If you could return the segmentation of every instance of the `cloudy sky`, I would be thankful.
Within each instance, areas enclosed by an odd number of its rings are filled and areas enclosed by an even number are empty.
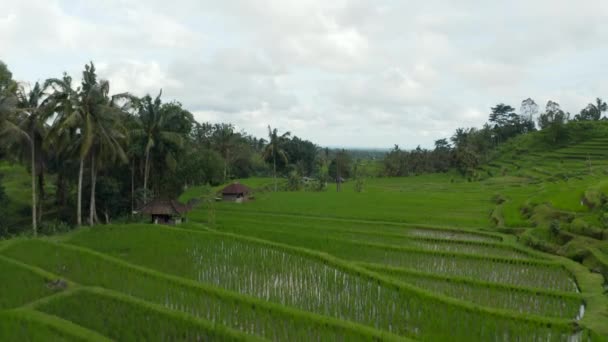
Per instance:
[[[17,80],[31,82],[59,76],[65,71],[79,79],[84,64],[91,60],[96,63],[100,76],[110,81],[112,92],[132,91],[135,95],[156,94],[162,87],[165,100],[179,99],[200,121],[230,122],[254,135],[264,136],[268,124],[323,145],[356,147],[431,146],[434,140],[449,136],[459,126],[479,126],[485,122],[491,106],[502,101],[518,108],[523,98],[532,97],[542,108],[549,99],[559,102],[566,111],[577,112],[596,97],[608,97],[608,1],[576,0],[492,1],[456,0],[450,1],[364,0],[218,0],[115,0],[93,1],[24,0],[14,1],[0,0],[0,59],[7,63]]]

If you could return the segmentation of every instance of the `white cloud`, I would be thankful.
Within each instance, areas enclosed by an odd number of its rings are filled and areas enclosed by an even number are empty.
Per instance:
[[[268,124],[323,144],[362,146],[390,146],[394,143],[410,147],[432,145],[433,140],[450,135],[459,126],[481,125],[486,119],[489,107],[499,102],[506,102],[517,108],[522,98],[533,97],[542,108],[548,99],[559,101],[563,108],[574,113],[598,96],[607,93],[608,64],[604,62],[608,49],[600,44],[608,38],[608,2],[596,0],[575,3],[569,0],[490,2],[471,0],[388,1],[346,0],[257,1],[227,0],[219,2],[208,0],[110,0],[102,2],[84,2],[53,0],[0,1],[0,58],[7,62],[17,79],[32,81],[59,76],[64,69],[78,79],[84,63],[94,60],[101,76],[110,80],[113,92],[131,91],[137,95],[156,94],[162,87],[165,100],[178,99],[201,120],[228,121],[254,134],[265,135]]]

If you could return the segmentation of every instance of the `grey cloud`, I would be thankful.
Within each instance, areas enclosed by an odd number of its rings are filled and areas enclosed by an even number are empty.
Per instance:
[[[162,87],[165,99],[178,99],[201,119],[231,121],[256,135],[264,135],[267,123],[322,144],[386,146],[398,143],[404,146],[431,146],[434,139],[447,136],[458,126],[479,126],[486,120],[489,107],[499,102],[506,102],[517,108],[522,98],[533,97],[542,107],[548,99],[558,101],[566,111],[576,112],[597,96],[605,95],[608,90],[605,57],[608,49],[600,44],[608,39],[608,3],[600,0],[579,2],[556,0],[493,2],[472,0],[384,1],[350,0],[259,1],[229,0],[219,2],[208,0],[112,0],[97,2],[23,0],[0,3],[0,56],[11,66],[17,78],[58,76],[63,69],[78,74],[83,64],[93,58],[103,77],[110,79],[114,92],[130,90],[139,95],[156,93]]]

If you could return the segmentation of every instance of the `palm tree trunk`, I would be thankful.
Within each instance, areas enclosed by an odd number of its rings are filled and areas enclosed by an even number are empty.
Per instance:
[[[65,204],[65,186],[66,188],[64,172],[60,170],[59,169],[58,175],[56,191],[55,198],[56,196],[56,203],[62,208]]]
[[[134,159],[132,163],[131,174],[131,211],[130,215],[132,216],[133,215],[134,207],[134,179],[135,165],[135,161]]]
[[[340,192],[341,183],[340,180],[341,182],[339,163],[339,159],[337,154],[336,157],[336,176],[337,174],[336,181],[336,186],[337,192]]]
[[[225,158],[224,162],[223,179],[224,183],[226,182],[227,178],[227,162]]]
[[[147,185],[149,173],[149,151],[146,151],[146,157],[144,171],[144,204],[148,203],[147,202]]]
[[[277,153],[273,154],[273,169],[274,187],[274,192],[277,192],[277,187],[276,170],[276,154]]]
[[[31,170],[32,180],[31,178],[32,184],[32,219],[33,235],[37,237],[37,227],[36,204],[37,206],[36,199],[36,173],[35,150],[34,135],[32,131],[32,138],[30,142],[31,146]]]
[[[228,181],[227,180],[228,161],[229,159],[229,150],[227,150],[226,153],[224,160],[224,182]]]
[[[78,186],[77,208],[77,226],[81,226],[82,222],[82,184],[83,180],[84,162],[84,158],[85,157],[81,156],[80,161],[79,171]]]
[[[93,151],[92,150],[91,157],[91,179],[90,202],[89,224],[91,227],[95,223],[96,213],[95,195],[96,179],[96,175],[95,156]]]
[[[37,211],[38,219],[38,223],[42,222],[43,208],[43,202],[45,198],[44,185],[44,171],[42,163],[40,166],[40,172],[38,176],[38,189],[39,193],[38,200],[38,206]]]

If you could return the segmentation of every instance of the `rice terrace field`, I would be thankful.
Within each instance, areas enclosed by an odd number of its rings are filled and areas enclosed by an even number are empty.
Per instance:
[[[489,199],[498,192],[519,196],[542,196],[534,186],[523,188],[516,176],[493,178],[480,182],[451,181],[450,174],[402,178],[369,178],[365,192],[356,193],[347,182],[342,192],[257,192],[255,200],[244,203],[200,203],[189,215],[189,222],[174,226],[135,224],[95,226],[48,238],[18,238],[0,242],[0,268],[3,272],[0,302],[0,340],[189,340],[363,341],[372,340],[466,341],[602,341],[608,334],[607,305],[602,276],[571,260],[536,251],[517,242],[515,237],[491,226],[489,216],[497,205]],[[272,179],[242,179],[253,188],[261,188]],[[199,188],[192,188],[182,195],[182,200],[201,196]]]

